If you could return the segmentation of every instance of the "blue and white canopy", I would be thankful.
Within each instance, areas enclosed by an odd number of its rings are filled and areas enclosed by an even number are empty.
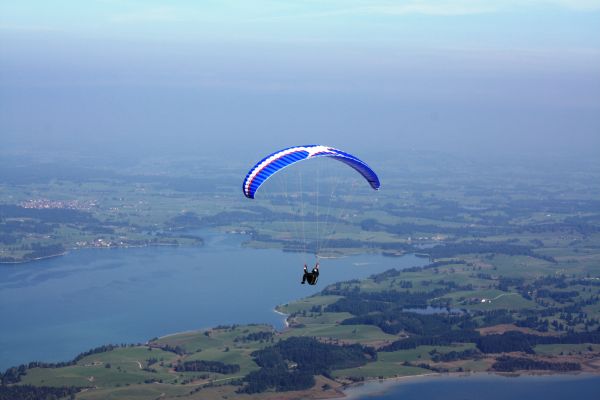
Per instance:
[[[378,190],[380,186],[380,182],[376,174],[368,165],[358,158],[350,154],[331,147],[319,145],[307,145],[303,146],[297,146],[284,149],[271,154],[260,161],[249,171],[244,180],[243,185],[243,192],[246,197],[253,199],[256,192],[265,181],[280,170],[297,162],[300,161],[322,156],[330,157],[346,164],[354,169],[358,172],[366,179],[373,189]]]

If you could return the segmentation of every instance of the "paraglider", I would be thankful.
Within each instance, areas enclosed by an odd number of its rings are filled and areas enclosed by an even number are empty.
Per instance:
[[[333,158],[344,163],[353,168],[366,179],[373,189],[378,190],[380,186],[379,180],[376,174],[365,162],[350,154],[334,148],[320,145],[307,145],[305,146],[297,146],[284,149],[271,154],[259,161],[248,173],[243,183],[243,191],[245,196],[254,200],[255,194],[262,184],[274,174],[282,169],[300,161],[324,156]]]
[[[332,147],[321,145],[305,145],[303,146],[296,146],[283,149],[270,154],[258,162],[250,169],[245,178],[242,185],[242,189],[245,196],[250,199],[254,199],[258,191],[265,183],[268,180],[284,169],[301,161],[319,158],[330,158],[340,162],[354,169],[369,184],[372,189],[377,190],[380,188],[380,182],[376,173],[363,161],[354,155]],[[310,273],[306,264],[304,266],[304,274],[301,284],[307,282],[311,285],[316,284],[319,274],[319,264],[318,261]],[[317,194],[317,236],[319,236],[321,231],[318,225],[318,192]],[[302,235],[306,241],[304,229],[304,220],[302,220]],[[319,259],[318,248],[315,252],[315,256]],[[316,239],[318,244],[319,238]]]

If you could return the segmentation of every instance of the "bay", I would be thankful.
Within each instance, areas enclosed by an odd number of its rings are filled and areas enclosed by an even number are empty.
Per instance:
[[[559,400],[576,398],[578,400],[596,400],[600,391],[600,376],[582,374],[578,375],[557,375],[509,377],[496,375],[480,374],[466,376],[418,377],[397,381],[393,380],[370,382],[346,390],[347,399],[356,400],[360,399],[383,400],[401,399],[406,400],[479,400],[483,398],[487,400],[524,399],[533,400]]]
[[[315,261],[307,255],[276,250],[256,250],[241,246],[244,237],[213,232],[201,232],[206,241],[203,247],[155,247],[108,249],[84,249],[73,251],[64,256],[18,265],[0,265],[0,369],[36,360],[50,362],[71,360],[78,353],[103,344],[144,342],[153,337],[225,324],[266,323],[283,328],[284,317],[274,312],[274,307],[318,292],[327,285],[339,281],[365,277],[392,268],[403,268],[425,264],[426,260],[410,255],[399,257],[386,257],[375,253],[321,261],[321,275],[317,286],[300,285],[304,261],[311,265]]]

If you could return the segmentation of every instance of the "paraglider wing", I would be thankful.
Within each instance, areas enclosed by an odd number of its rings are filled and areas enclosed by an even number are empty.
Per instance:
[[[300,161],[323,156],[330,157],[346,164],[354,169],[364,177],[373,189],[378,190],[380,186],[379,180],[376,174],[368,165],[358,158],[350,154],[334,148],[320,145],[307,145],[305,146],[297,146],[284,149],[271,154],[260,161],[249,171],[244,180],[243,185],[243,192],[246,197],[253,199],[257,191],[263,183],[273,175],[282,169]]]

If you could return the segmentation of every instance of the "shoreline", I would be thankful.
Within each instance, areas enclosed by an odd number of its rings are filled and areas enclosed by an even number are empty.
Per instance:
[[[50,255],[46,256],[38,257],[32,259],[13,261],[0,261],[0,264],[12,265],[13,264],[22,264],[31,263],[42,260],[52,258],[63,256],[69,253],[69,252],[70,251],[66,250],[64,252],[57,254]]]
[[[276,309],[280,306],[276,306],[273,310],[275,313],[284,317],[284,321],[285,329],[287,329],[289,328],[289,324],[288,319],[289,314],[286,314]]]
[[[199,245],[193,245],[177,243],[145,243],[147,244],[135,245],[96,246],[71,247],[61,253],[31,259],[11,261],[0,261],[0,265],[15,265],[32,263],[46,259],[64,256],[73,251],[85,249],[122,249],[133,248],[156,247],[164,246],[181,247],[195,247]],[[361,251],[359,249],[355,249],[360,251],[348,253],[341,252],[339,255],[333,256],[318,257],[324,259],[340,259],[359,254],[370,253],[370,251]],[[257,250],[263,249],[266,247],[252,246],[251,244],[246,247]],[[272,249],[278,249],[285,252],[286,250],[282,247],[276,246]],[[240,233],[231,233],[227,232],[226,234],[241,235]],[[380,248],[379,251],[375,251],[375,253],[379,252],[380,254],[384,255]],[[205,246],[204,239],[199,246]],[[398,256],[402,256],[413,253],[404,253]],[[263,243],[278,243],[276,242],[260,242]],[[248,242],[246,242],[241,245],[243,246]]]
[[[343,395],[337,398],[351,399],[358,398],[367,395],[371,396],[378,393],[383,393],[388,390],[393,386],[400,385],[400,384],[427,378],[448,376],[454,373],[442,374],[444,373],[427,373],[425,374],[392,377],[380,379],[378,378],[368,379],[364,381],[342,385],[339,389]],[[361,393],[356,396],[347,393],[347,391],[351,391],[368,385],[374,386],[377,385],[385,385],[385,388],[380,388],[376,390],[368,391],[365,393]],[[464,373],[467,375],[472,375],[468,373]]]
[[[498,377],[513,378],[542,377],[560,377],[583,378],[600,377],[600,370],[598,373],[588,372],[563,372],[553,373],[549,371],[526,371],[511,373],[502,373],[486,371],[484,372],[464,372],[432,373],[395,377],[379,379],[380,378],[369,379],[362,382],[351,383],[340,387],[339,390],[342,394],[338,399],[352,400],[384,394],[396,387],[403,384],[427,379],[456,378],[476,378],[485,377],[500,378]],[[360,387],[367,390],[359,391]],[[354,391],[358,393],[351,393]]]
[[[34,258],[32,259],[13,261],[0,261],[0,265],[12,265],[32,263],[46,259],[64,256],[70,253],[70,251],[74,251],[92,249],[126,249],[133,248],[156,247],[166,246],[177,247],[183,247],[187,246],[186,244],[160,243],[147,243],[149,244],[137,245],[113,246],[92,246],[74,247],[64,251],[64,252],[57,254]],[[189,247],[195,247],[194,245]],[[204,244],[199,245],[203,246]]]

